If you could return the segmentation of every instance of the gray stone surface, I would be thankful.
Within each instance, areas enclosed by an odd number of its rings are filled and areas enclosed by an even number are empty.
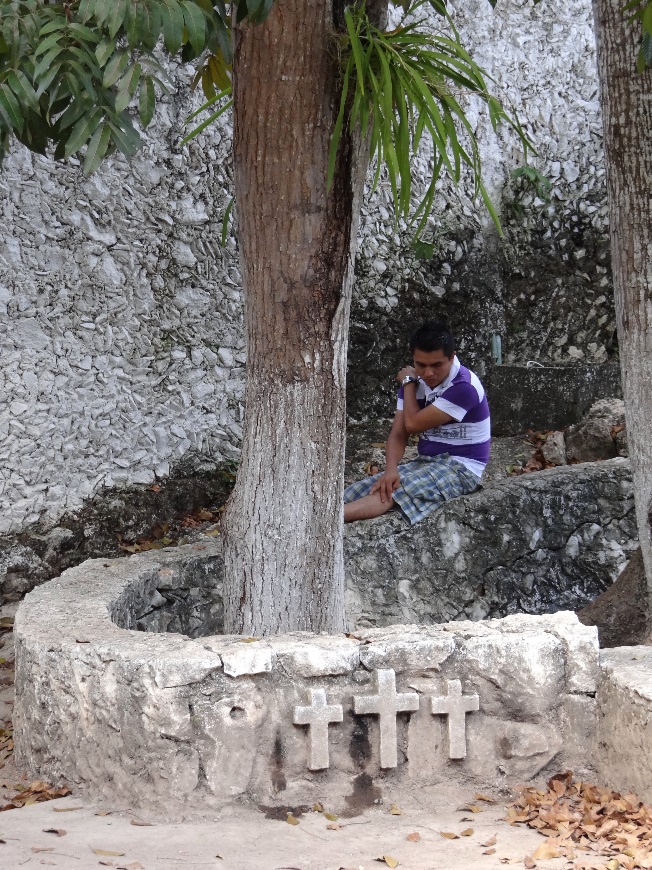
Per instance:
[[[329,724],[334,723],[341,723],[343,719],[343,709],[341,705],[328,705],[324,689],[308,689],[309,701],[308,706],[295,706],[293,721],[297,725],[307,725],[309,729],[309,752],[308,769],[313,770],[327,769],[330,765],[329,752]]]
[[[479,710],[479,698],[478,694],[470,695],[463,695],[461,681],[457,680],[447,680],[447,694],[443,696],[430,696],[432,715],[443,715],[447,717],[448,723],[449,758],[454,759],[462,759],[466,757],[466,714]]]
[[[528,429],[560,430],[572,424],[578,424],[596,401],[613,396],[622,396],[619,367],[617,363],[594,364],[578,363],[574,365],[534,367],[507,365],[491,368],[486,384],[492,415],[492,430],[495,435],[506,435],[517,434]],[[595,459],[608,457],[596,455]]]
[[[543,456],[546,461],[554,466],[567,465],[566,448],[564,434],[562,431],[554,431],[549,433],[541,449]]]
[[[590,762],[595,715],[589,677],[597,668],[597,632],[580,625],[570,612],[541,617],[521,615],[486,622],[362,629],[346,638],[303,633],[259,640],[235,637],[167,635],[136,630],[136,614],[155,594],[158,582],[173,575],[192,587],[196,575],[219,558],[219,544],[209,542],[107,562],[92,560],[31,592],[20,606],[15,622],[16,660],[15,742],[18,762],[32,775],[55,781],[64,779],[110,806],[130,805],[163,813],[206,812],[235,799],[286,805],[326,800],[337,811],[356,812],[395,787],[433,785],[443,777],[495,785],[531,776],[553,763],[582,772]],[[452,759],[447,718],[432,714],[430,697],[446,697],[457,680],[465,696],[479,696],[479,711],[466,715],[466,758]],[[459,755],[454,731],[453,754]]]
[[[597,695],[597,747],[596,768],[603,781],[624,792],[633,791],[646,802],[652,802],[652,648],[648,646],[629,646],[603,650],[600,654],[601,677]]]
[[[419,710],[419,696],[413,692],[397,692],[395,672],[390,668],[373,670],[373,690],[376,694],[353,697],[355,716],[373,715],[378,717],[379,737],[378,755],[380,767],[384,769],[397,767],[397,714]]]
[[[565,434],[567,456],[570,461],[581,462],[609,459],[618,455],[618,445],[616,437],[625,425],[625,409],[623,399],[605,398],[592,405],[580,423],[567,429]],[[621,450],[623,446],[621,438],[620,443]]]
[[[617,459],[605,462],[580,464],[523,475],[487,486],[483,491],[451,501],[412,529],[397,513],[346,527],[347,607],[351,623],[380,625],[403,622],[433,622],[464,618],[478,619],[520,612],[543,613],[563,608],[577,609],[595,598],[614,581],[638,545],[630,469],[627,460]]]

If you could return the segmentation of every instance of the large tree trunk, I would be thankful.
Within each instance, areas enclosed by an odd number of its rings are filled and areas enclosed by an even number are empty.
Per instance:
[[[618,331],[629,449],[633,471],[638,527],[649,592],[652,596],[652,262],[652,72],[637,74],[635,66],[640,40],[640,25],[627,26],[622,0],[593,0],[598,48],[598,60],[602,92],[602,104],[610,213],[611,244]]]
[[[299,630],[338,632],[345,627],[342,533],[342,515],[347,337],[357,223],[366,165],[359,138],[343,135],[333,187],[327,191],[328,152],[340,100],[340,78],[333,39],[334,23],[333,0],[276,0],[268,20],[261,26],[236,28],[234,66],[234,161],[247,342],[246,407],[241,466],[224,521],[225,593],[225,631],[263,635]]]

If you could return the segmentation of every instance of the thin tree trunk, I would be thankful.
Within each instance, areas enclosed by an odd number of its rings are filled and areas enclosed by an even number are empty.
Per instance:
[[[612,257],[619,343],[627,426],[628,442],[633,472],[638,529],[649,590],[652,597],[652,231],[652,72],[637,74],[635,66],[640,40],[640,25],[627,26],[622,0],[593,0],[597,39],[608,185]]]
[[[224,521],[225,592],[225,631],[261,635],[297,630],[338,632],[345,627],[342,522],[346,365],[349,313],[358,215],[366,165],[359,139],[343,136],[333,187],[327,191],[328,152],[340,99],[340,78],[334,44],[333,0],[278,0],[264,25],[237,27],[234,62],[234,161],[247,342],[246,407],[241,466]]]

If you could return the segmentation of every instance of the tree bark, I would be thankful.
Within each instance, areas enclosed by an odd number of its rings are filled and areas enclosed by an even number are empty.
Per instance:
[[[236,28],[234,62],[234,166],[247,341],[246,404],[241,465],[224,521],[225,595],[225,631],[263,636],[295,630],[338,632],[345,628],[342,509],[345,420],[345,386],[348,326],[358,216],[366,165],[360,138],[343,135],[332,189],[327,190],[327,167],[331,137],[339,107],[341,81],[334,39],[334,0],[276,0],[266,23],[255,27],[245,24]]]
[[[640,25],[627,26],[622,0],[593,0],[601,87],[608,188],[612,258],[618,334],[629,447],[633,473],[638,528],[649,593],[652,598],[652,243],[652,144],[650,140],[652,121],[651,72],[636,73],[636,59],[640,43]]]

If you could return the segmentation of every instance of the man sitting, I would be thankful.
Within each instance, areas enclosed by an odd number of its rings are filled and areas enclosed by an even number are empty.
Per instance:
[[[484,389],[476,374],[461,365],[455,353],[455,341],[447,326],[439,322],[429,322],[421,326],[411,337],[409,346],[414,364],[400,370],[396,378],[401,385],[398,394],[397,409],[386,447],[386,467],[384,472],[364,479],[346,488],[344,495],[344,521],[348,522],[381,516],[396,505],[412,526],[447,500],[478,489],[481,476],[489,458],[490,444],[490,413]],[[417,460],[400,465],[411,433],[419,433]]]

